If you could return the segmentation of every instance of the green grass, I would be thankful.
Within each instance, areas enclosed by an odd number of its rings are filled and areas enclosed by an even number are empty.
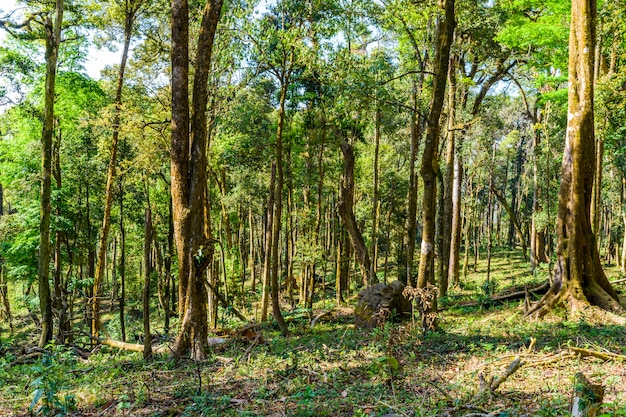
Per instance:
[[[46,368],[47,388],[61,404],[69,394],[75,399],[77,409],[84,415],[173,416],[379,416],[387,414],[422,416],[460,416],[498,411],[500,416],[561,416],[566,414],[574,373],[582,372],[606,388],[604,414],[617,416],[626,414],[626,379],[622,363],[601,361],[591,358],[570,358],[541,366],[525,366],[509,378],[495,394],[477,397],[479,372],[487,378],[499,375],[517,354],[532,360],[551,356],[571,345],[626,354],[626,333],[622,327],[600,322],[595,319],[568,321],[560,311],[542,321],[532,321],[523,316],[519,301],[497,306],[451,307],[441,313],[441,332],[423,334],[408,322],[388,324],[369,333],[354,328],[348,309],[339,310],[310,328],[306,314],[293,314],[290,318],[291,337],[283,338],[271,323],[259,328],[260,340],[236,339],[212,349],[209,359],[205,363],[174,362],[165,356],[147,364],[136,354],[100,348],[86,360],[76,358],[70,350],[60,347],[49,348],[49,354],[25,360],[24,349],[31,346],[36,334],[32,325],[20,316],[22,326],[8,342],[4,338],[0,363],[0,415],[25,415],[33,398],[37,380]],[[500,289],[538,281],[517,254],[499,250],[493,262],[493,278]],[[481,262],[462,287],[451,289],[450,300],[480,297],[485,265]],[[532,338],[537,339],[533,352],[526,352]],[[3,325],[3,336],[9,330]]]

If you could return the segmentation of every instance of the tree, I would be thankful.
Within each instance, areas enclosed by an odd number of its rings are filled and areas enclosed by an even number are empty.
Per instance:
[[[573,0],[569,44],[569,69],[568,120],[565,147],[563,157],[557,226],[557,261],[550,290],[528,313],[541,317],[562,301],[567,301],[572,315],[590,304],[614,312],[623,311],[617,294],[604,274],[592,228],[590,212],[595,164],[594,93],[594,60],[596,21],[596,0]]]
[[[438,3],[444,14],[437,21],[433,84],[430,106],[430,111],[428,115],[424,152],[422,158],[421,173],[424,192],[422,207],[423,218],[422,216],[423,226],[420,262],[417,284],[418,288],[425,289],[430,285],[434,285],[435,225],[436,193],[436,179],[438,167],[438,156],[440,125],[440,118],[444,101],[448,71],[450,50],[452,44],[455,25],[455,0],[446,0]],[[422,313],[423,326],[429,327],[434,323],[427,324],[428,316],[431,312],[436,311],[436,304],[432,303]]]
[[[223,0],[208,0],[204,7],[198,36],[194,78],[192,92],[191,117],[189,99],[189,9],[187,0],[173,0],[171,4],[172,20],[172,41],[171,50],[172,68],[171,175],[171,185],[174,234],[178,255],[180,328],[174,346],[174,355],[179,357],[188,351],[193,360],[203,360],[206,354],[208,330],[206,303],[206,292],[203,273],[207,265],[207,252],[211,243],[205,229],[206,170],[207,166],[207,129],[206,110],[208,99],[207,87],[214,39],[222,8]]]
[[[42,331],[38,346],[43,347],[52,339],[53,329],[52,304],[49,280],[49,269],[51,248],[50,243],[50,227],[51,205],[50,201],[52,172],[52,141],[54,130],[54,117],[55,85],[58,57],[61,40],[61,30],[63,18],[64,0],[57,0],[54,21],[50,15],[45,18],[44,23],[46,46],[45,54],[46,60],[46,72],[43,125],[41,138],[42,146],[42,172],[40,203],[40,232],[38,270],[38,277],[40,306],[42,317]]]
[[[107,175],[104,206],[104,212],[100,236],[93,288],[92,315],[92,335],[98,336],[100,325],[100,298],[102,281],[104,276],[109,233],[111,222],[111,210],[113,202],[113,190],[115,178],[121,118],[122,94],[127,60],[135,21],[145,0],[125,0],[123,8],[124,25],[123,30],[124,37],[122,54],[118,72],[113,114],[111,148]]]

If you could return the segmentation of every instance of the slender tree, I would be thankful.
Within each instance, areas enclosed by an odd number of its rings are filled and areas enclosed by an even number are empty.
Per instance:
[[[112,136],[105,192],[104,211],[97,256],[93,287],[92,310],[92,334],[98,337],[100,326],[100,299],[101,287],[106,265],[106,257],[111,219],[111,210],[113,202],[113,190],[116,171],[118,146],[121,118],[122,94],[124,82],[124,78],[134,24],[140,9],[144,5],[144,0],[124,0],[124,40],[121,60],[118,72],[113,114]]]
[[[444,0],[437,3],[443,14],[437,21],[436,29],[433,85],[427,124],[425,144],[420,172],[424,183],[423,187],[424,193],[422,207],[422,215],[423,226],[420,261],[417,284],[418,288],[425,289],[429,284],[434,285],[435,226],[436,190],[436,180],[438,165],[438,149],[440,129],[440,118],[445,97],[446,85],[448,71],[450,50],[456,23],[455,18],[455,0]],[[427,321],[427,316],[437,309],[435,303],[431,303],[422,313],[422,319]],[[423,321],[425,327],[431,325]]]
[[[56,0],[55,17],[46,16],[43,24],[45,32],[45,45],[46,71],[43,126],[41,139],[42,147],[42,152],[40,208],[40,237],[39,244],[38,277],[40,306],[42,317],[42,331],[38,346],[43,347],[52,339],[53,329],[52,304],[49,280],[49,273],[51,250],[50,237],[51,197],[52,163],[52,143],[54,131],[54,116],[55,86],[59,49],[61,41],[61,29],[63,20],[64,0]]]

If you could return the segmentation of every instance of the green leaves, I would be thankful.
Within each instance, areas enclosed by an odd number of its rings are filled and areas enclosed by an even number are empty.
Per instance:
[[[501,7],[511,13],[505,24],[496,37],[496,41],[501,42],[526,60],[529,66],[534,67],[540,72],[547,72],[557,68],[564,72],[567,68],[569,25],[569,16],[571,5],[570,0],[505,0],[499,2]]]

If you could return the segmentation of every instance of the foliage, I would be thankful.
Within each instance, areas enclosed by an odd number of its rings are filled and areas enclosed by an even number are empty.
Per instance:
[[[41,360],[31,367],[30,372],[35,379],[30,382],[29,386],[34,389],[32,396],[33,397],[28,409],[36,415],[47,416],[64,416],[76,409],[76,402],[74,394],[67,394],[61,396],[63,391],[67,388],[68,383],[67,370],[72,368],[74,364],[74,359],[73,354],[62,347],[58,347],[54,345],[50,345],[46,347],[51,352],[45,352]]]

